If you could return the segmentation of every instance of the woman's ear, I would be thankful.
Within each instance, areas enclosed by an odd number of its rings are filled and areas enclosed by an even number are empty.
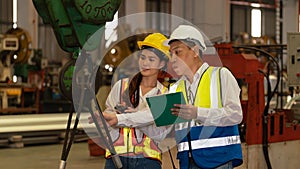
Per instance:
[[[166,64],[166,62],[167,61],[163,60],[160,62],[159,69],[160,69],[164,68]]]

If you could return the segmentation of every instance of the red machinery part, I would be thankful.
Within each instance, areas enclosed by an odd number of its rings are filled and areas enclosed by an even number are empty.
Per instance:
[[[241,100],[241,103],[244,117],[242,122],[246,128],[245,140],[248,145],[258,144],[262,144],[262,127],[263,113],[265,104],[264,83],[264,76],[258,71],[262,66],[254,54],[234,53],[234,49],[231,44],[216,44],[215,47],[218,53],[223,65],[229,69],[237,79],[242,79],[246,83],[248,94],[247,100]],[[270,143],[286,141],[291,140],[300,140],[300,125],[292,123],[291,116],[292,116],[290,110],[274,110],[274,113],[268,115],[268,140]],[[210,62],[213,57],[209,56],[204,56],[204,60],[212,65],[214,62]]]

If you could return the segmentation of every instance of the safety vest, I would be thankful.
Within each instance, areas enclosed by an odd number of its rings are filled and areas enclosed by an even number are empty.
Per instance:
[[[136,137],[136,132],[135,128],[124,127],[119,129],[119,134],[118,138],[114,143],[114,147],[116,151],[117,154],[127,156],[134,156],[143,155],[144,157],[153,159],[157,160],[161,162],[161,151],[156,143],[146,135],[144,133],[141,140],[142,141],[138,141]],[[123,93],[127,87],[129,82],[128,81],[130,80],[126,79],[122,79],[121,84],[120,96],[120,100],[122,100],[121,98]],[[111,153],[106,148],[106,153],[105,157],[109,158],[111,157]],[[168,90],[165,86],[162,90],[163,91],[158,91],[157,95],[158,94],[164,93]]]
[[[234,167],[242,164],[242,154],[240,137],[237,125],[224,127],[210,126],[204,126],[199,122],[192,120],[190,123],[190,131],[187,123],[180,123],[175,127],[178,152],[177,157],[180,160],[181,168],[188,168],[189,157],[192,157],[195,163],[200,167],[204,169],[215,168],[230,161],[232,161]],[[216,67],[208,67],[200,79],[194,100],[194,106],[208,108],[222,108],[220,70],[222,68]],[[185,82],[186,81],[182,80],[177,83],[176,91],[182,91],[187,103],[187,94]],[[188,136],[188,129],[190,133]]]

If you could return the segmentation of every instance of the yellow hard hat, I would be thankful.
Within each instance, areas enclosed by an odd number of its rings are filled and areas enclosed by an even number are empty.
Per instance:
[[[167,41],[167,37],[160,33],[153,33],[149,35],[142,41],[139,41],[137,42],[139,49],[142,49],[142,46],[147,46],[152,47],[157,49],[167,56],[168,59],[170,59],[169,48],[169,46],[167,46],[163,45],[163,43],[166,39]]]

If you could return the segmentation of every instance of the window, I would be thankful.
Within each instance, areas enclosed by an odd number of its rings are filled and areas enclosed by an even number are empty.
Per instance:
[[[251,12],[251,36],[254,37],[261,37],[261,10],[259,9],[252,9]]]
[[[277,19],[276,12],[276,7],[273,2],[269,1],[265,5],[266,0],[262,0],[260,3],[256,0],[247,0],[247,2],[240,0],[242,1],[230,1],[231,3],[231,20],[230,18],[231,25],[230,29],[231,29],[230,39],[233,41],[238,41],[241,37],[242,34],[246,33],[250,35],[252,38],[252,27],[256,27],[254,28],[261,31],[260,35],[255,35],[255,37],[260,36],[267,36],[273,39],[275,39],[279,28],[276,27],[276,17]],[[260,14],[261,17],[257,18],[253,17],[252,14]],[[259,28],[259,25],[261,25],[261,28]],[[253,10],[254,12],[251,11]]]
[[[146,19],[147,28],[153,28],[159,30],[161,30],[161,33],[165,34],[169,33],[168,32],[170,24],[171,26],[170,19],[167,15],[158,15],[152,14],[154,15],[149,15]],[[165,13],[170,14],[171,12],[171,0],[146,0],[146,12],[150,12]]]
[[[113,21],[109,22],[106,22],[105,29],[105,41],[106,39],[105,47],[108,48],[112,42],[113,42],[117,41],[118,37],[117,33],[118,19],[118,12],[116,12],[114,16],[114,17]]]

